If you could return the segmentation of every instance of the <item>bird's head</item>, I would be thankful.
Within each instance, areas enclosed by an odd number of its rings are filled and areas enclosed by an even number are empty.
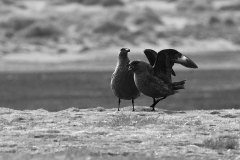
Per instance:
[[[148,63],[141,61],[136,60],[131,62],[128,64],[128,70],[133,72],[138,73],[147,71],[152,68]]]
[[[198,67],[191,59],[186,56],[185,56],[181,53],[174,49],[166,49],[161,51],[161,52],[165,53],[169,56],[171,64],[172,63],[178,63],[186,67],[191,68],[198,68]]]
[[[119,51],[126,53],[130,52],[130,49],[126,48],[123,48]]]
[[[119,57],[122,58],[126,58],[128,56],[128,52],[130,52],[130,49],[126,48],[122,48],[120,51]]]

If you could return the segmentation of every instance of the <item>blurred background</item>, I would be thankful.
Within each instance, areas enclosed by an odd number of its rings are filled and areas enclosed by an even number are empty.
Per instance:
[[[159,103],[157,107],[167,109],[181,110],[190,109],[209,109],[240,108],[240,0],[234,0],[113,0],[0,0],[0,106],[18,109],[34,109],[43,108],[53,112],[71,107],[88,108],[101,106],[107,108],[117,107],[117,99],[113,94],[110,88],[110,77],[115,67],[120,48],[126,47],[131,49],[130,58],[146,60],[143,54],[144,48],[151,48],[158,51],[167,48],[175,48],[195,61],[200,66],[198,70],[189,69],[179,65],[174,66],[177,75],[173,81],[187,79],[186,89],[176,94]],[[148,105],[152,104],[152,99],[143,95],[135,101],[136,105]],[[127,106],[131,105],[130,101],[124,101],[121,106]]]

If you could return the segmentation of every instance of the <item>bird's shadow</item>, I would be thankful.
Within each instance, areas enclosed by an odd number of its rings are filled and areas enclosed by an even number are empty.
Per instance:
[[[156,108],[155,111],[152,111],[152,108],[148,106],[135,106],[135,111],[133,112],[149,112],[161,114],[183,114],[187,112],[176,110],[170,110],[160,109]],[[124,110],[132,111],[132,107],[130,105],[129,107],[125,107]]]

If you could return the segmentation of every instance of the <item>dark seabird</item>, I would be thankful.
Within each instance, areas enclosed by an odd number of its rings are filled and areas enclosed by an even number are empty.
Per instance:
[[[174,64],[175,63],[179,63],[189,68],[197,68],[197,65],[190,59],[179,52],[173,49],[167,49],[163,50],[158,53],[152,50],[148,50],[150,49],[144,51],[148,59],[150,64],[147,63],[142,61],[134,61],[129,64],[129,70],[133,71],[134,73],[134,80],[137,87],[139,91],[148,96],[153,98],[153,103],[151,106],[153,111],[155,110],[155,106],[159,101],[164,99],[169,96],[175,94],[180,89],[184,89],[185,80],[178,82],[172,82],[171,75],[175,75],[175,73],[172,68]],[[160,98],[158,99],[156,101],[156,98]]]
[[[130,61],[128,57],[128,52],[130,52],[130,49],[124,48],[123,47],[120,51],[120,52],[115,70],[112,75],[111,80],[111,87],[113,91],[113,92],[118,98],[118,112],[120,109],[119,110],[120,107],[121,99],[128,100],[132,100],[132,103],[133,111],[135,110],[134,107],[134,99],[135,99],[140,96],[140,93],[136,86],[134,82],[133,74],[134,73],[128,70],[128,66]]]

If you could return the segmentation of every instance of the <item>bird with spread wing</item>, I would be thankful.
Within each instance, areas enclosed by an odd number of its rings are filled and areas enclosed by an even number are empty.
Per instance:
[[[173,94],[177,93],[177,90],[184,89],[185,80],[177,82],[172,82],[172,78],[171,75],[176,75],[172,68],[175,63],[179,63],[186,67],[191,68],[198,68],[196,64],[189,58],[185,56],[176,50],[172,49],[164,49],[157,53],[153,50],[147,48],[144,52],[149,61],[149,63],[142,61],[133,61],[129,63],[129,70],[134,73],[134,80],[135,84],[139,91],[145,95],[153,98],[153,104],[150,106],[154,112],[155,107],[158,102]]]

